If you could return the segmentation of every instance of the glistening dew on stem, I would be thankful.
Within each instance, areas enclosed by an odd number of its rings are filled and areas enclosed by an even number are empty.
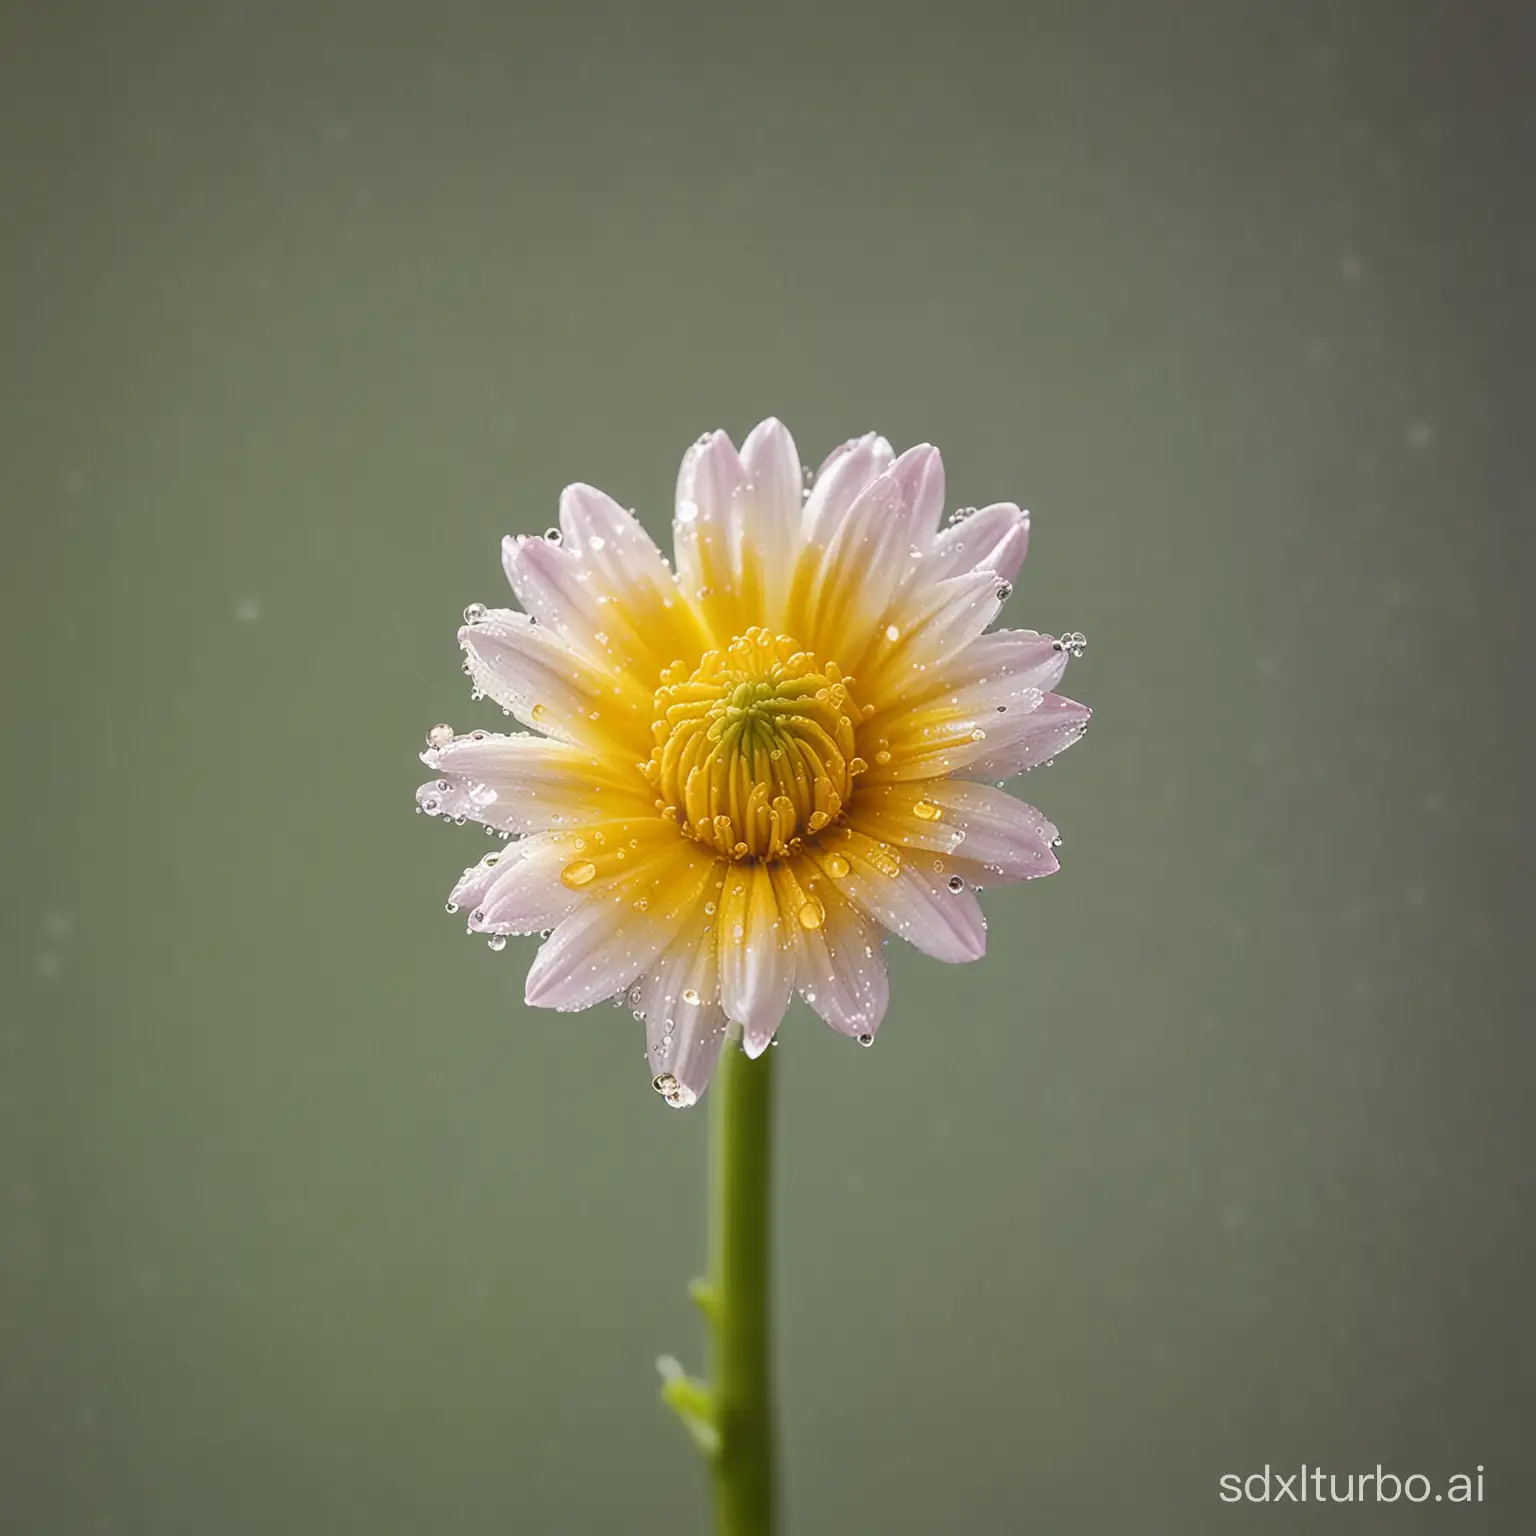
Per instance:
[[[874,1039],[889,999],[882,943],[888,931],[946,963],[977,960],[986,948],[979,889],[1055,872],[1056,827],[996,785],[1049,759],[1082,736],[1090,711],[1054,690],[1085,637],[990,629],[1026,553],[1029,515],[1008,501],[956,514],[943,526],[944,473],[938,450],[922,445],[899,455],[874,434],[845,443],[824,462],[807,491],[791,435],[772,419],[751,431],[739,452],[721,431],[700,438],[682,460],[674,526],[676,574],[631,513],[588,485],[562,493],[558,528],[503,542],[503,565],[519,608],[467,607],[459,637],[475,696],[493,699],[528,731],[464,736],[434,725],[422,758],[435,775],[416,795],[421,812],[458,823],[475,820],[510,842],[463,873],[448,903],[496,947],[508,934],[547,933],[526,980],[528,1004],[573,1011],[616,997],[645,1022],[650,1082],[667,1104],[686,1108],[704,1093],[730,1027],[753,1058],[768,1047],[795,991],[835,1030],[866,1045]]]

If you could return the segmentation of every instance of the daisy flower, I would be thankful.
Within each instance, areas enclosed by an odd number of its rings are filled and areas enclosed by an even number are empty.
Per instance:
[[[422,758],[435,776],[416,795],[424,814],[479,823],[508,840],[463,874],[448,903],[497,948],[512,934],[544,933],[525,985],[529,1005],[573,1011],[616,997],[644,1021],[653,1086],[674,1107],[696,1103],[734,1026],[749,1057],[768,1048],[795,992],[837,1032],[869,1045],[887,1008],[886,933],[948,964],[981,958],[987,929],[977,891],[1055,872],[1057,828],[998,784],[1048,760],[1082,736],[1090,711],[1055,691],[1082,636],[991,629],[1027,550],[1029,515],[1008,501],[944,517],[944,473],[939,451],[924,444],[899,454],[873,434],[838,447],[806,488],[790,433],[769,419],[736,448],[722,431],[698,439],[681,462],[674,522],[675,571],[629,510],[584,483],[563,491],[557,528],[503,541],[503,567],[519,608],[468,608],[459,636],[472,686],[528,729],[508,735],[434,727]]]

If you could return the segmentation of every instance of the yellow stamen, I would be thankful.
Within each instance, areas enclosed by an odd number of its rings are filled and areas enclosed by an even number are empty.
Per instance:
[[[855,776],[868,766],[855,752],[855,725],[864,717],[850,690],[851,680],[833,663],[823,665],[791,639],[756,627],[705,656],[692,674],[684,678],[680,665],[669,668],[655,696],[654,748],[645,769],[667,815],[687,834],[731,859],[775,860],[793,853],[807,836],[836,822],[849,802]]]

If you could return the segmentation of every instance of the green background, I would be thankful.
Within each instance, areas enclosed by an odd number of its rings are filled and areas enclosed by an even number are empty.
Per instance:
[[[424,728],[502,723],[467,699],[453,633],[466,602],[501,600],[500,535],[544,529],[568,480],[598,483],[664,530],[678,457],[699,432],[783,416],[811,462],[857,431],[943,446],[954,504],[1014,497],[1034,511],[1034,545],[1004,622],[1090,636],[1066,686],[1098,711],[1088,741],[1022,787],[1064,830],[1062,874],[988,899],[993,953],[953,970],[893,944],[894,1003],[876,1049],[857,1051],[797,1010],[781,1043],[780,1350],[789,1529],[796,1534],[1518,1531],[1532,1518],[1530,644],[1515,615],[1531,557],[1529,42],[1515,6],[1419,3],[894,5],[8,4],[0,12],[0,416],[5,750],[0,1045],[0,1528],[27,1536],[704,1531],[705,1491],[686,1439],[655,1403],[658,1352],[698,1363],[703,1338],[682,1287],[702,1261],[706,1120],[655,1100],[633,1019],[524,1011],[528,940],[491,955],[441,904],[485,839],[411,814]],[[1303,1463],[1441,1477],[1486,1466],[1484,1506],[1252,1509],[1219,1502],[1220,1475]]]

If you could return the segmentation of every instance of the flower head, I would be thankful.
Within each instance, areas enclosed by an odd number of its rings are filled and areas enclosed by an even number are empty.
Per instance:
[[[941,528],[945,480],[938,450],[922,445],[899,455],[873,434],[842,445],[803,491],[799,457],[787,429],[772,419],[755,428],[738,452],[724,432],[701,437],[682,460],[674,525],[676,573],[630,512],[586,484],[562,493],[558,529],[503,541],[503,566],[521,611],[471,606],[459,635],[474,688],[530,729],[508,735],[434,727],[422,759],[437,776],[416,794],[425,814],[480,822],[509,840],[462,876],[448,904],[499,948],[509,933],[546,933],[525,983],[528,1004],[574,1011],[617,997],[645,1021],[654,1085],[672,1105],[697,1101],[732,1023],[752,1056],[769,1045],[795,991],[835,1030],[870,1044],[888,1005],[882,942],[888,929],[938,960],[961,963],[983,955],[987,931],[976,890],[1054,873],[1056,828],[993,784],[1041,764],[1082,736],[1090,711],[1053,691],[1083,637],[990,629],[1026,551],[1029,516],[1010,502],[955,515]]]

